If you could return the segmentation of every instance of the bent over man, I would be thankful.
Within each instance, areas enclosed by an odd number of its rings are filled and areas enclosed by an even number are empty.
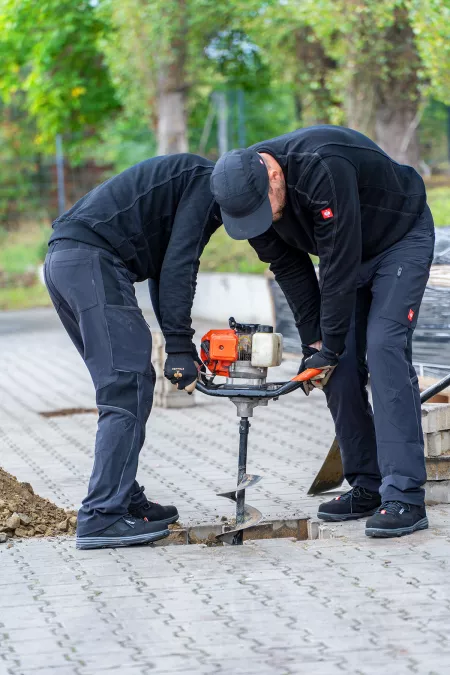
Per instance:
[[[217,163],[211,178],[212,191],[220,206],[226,231],[234,239],[248,239],[262,261],[269,262],[294,314],[305,354],[300,368],[319,368],[322,375],[311,383],[324,389],[333,418],[342,454],[345,475],[353,489],[319,507],[319,518],[335,521],[367,517],[366,534],[370,536],[398,536],[428,527],[422,486],[426,478],[418,380],[412,364],[412,338],[432,260],[434,245],[434,227],[422,177],[411,167],[398,164],[363,134],[343,127],[321,126],[307,128],[240,150],[227,153]],[[319,256],[319,283],[309,254]],[[373,413],[367,395],[368,370],[371,378]]]
[[[62,323],[89,369],[95,387],[99,418],[95,449],[95,460],[87,494],[79,511],[76,544],[78,548],[113,547],[153,541],[169,535],[168,525],[178,519],[177,508],[149,502],[136,480],[139,453],[145,440],[145,426],[152,407],[155,373],[151,363],[151,334],[136,300],[133,283],[151,279],[152,302],[166,341],[165,375],[182,390],[197,380],[200,360],[192,343],[191,313],[200,256],[211,235],[221,223],[209,186],[213,163],[196,155],[180,154],[146,160],[130,168],[94,189],[54,222],[44,269],[47,287]]]

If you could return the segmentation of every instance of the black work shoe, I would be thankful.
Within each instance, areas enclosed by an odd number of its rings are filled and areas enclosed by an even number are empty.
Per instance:
[[[341,521],[358,519],[374,514],[381,503],[381,499],[379,493],[370,491],[362,487],[356,486],[346,493],[320,505],[317,516],[321,519],[327,521]]]
[[[133,508],[133,505],[129,507],[130,514],[137,518],[141,518],[148,522],[153,522],[157,521],[166,525],[174,523],[178,520],[179,516],[176,506],[163,506],[155,502],[151,502],[147,500],[146,504],[143,506]]]
[[[160,522],[149,522],[131,515],[127,514],[106,529],[98,533],[76,537],[76,549],[112,548],[128,546],[153,542],[168,536],[170,533],[166,523]]]
[[[419,506],[397,501],[388,501],[383,503],[374,515],[367,520],[365,534],[371,537],[397,537],[410,534],[417,530],[427,529],[429,524],[424,505]]]

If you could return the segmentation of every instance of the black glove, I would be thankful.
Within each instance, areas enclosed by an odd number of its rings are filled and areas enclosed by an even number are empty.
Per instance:
[[[177,388],[181,390],[184,389],[197,380],[200,368],[200,359],[195,351],[198,362],[194,358],[193,350],[189,352],[175,353],[169,353],[165,362],[164,373],[165,377],[170,380],[172,384],[177,385]]]
[[[333,352],[323,345],[321,350],[307,357],[304,361],[304,369],[320,369],[321,373],[307,382],[320,389],[322,389],[327,384],[334,371],[334,369],[338,364],[338,356]]]
[[[298,375],[308,368],[305,364],[306,359],[315,354],[318,353],[318,350],[308,345],[302,345],[302,353],[303,357],[298,371]],[[308,396],[313,389],[314,388],[310,381],[306,381],[301,383],[301,387],[306,395]]]
[[[196,347],[195,344],[192,344],[192,351],[194,362],[199,365],[199,369],[202,373],[206,373],[206,368],[201,359],[199,355]]]

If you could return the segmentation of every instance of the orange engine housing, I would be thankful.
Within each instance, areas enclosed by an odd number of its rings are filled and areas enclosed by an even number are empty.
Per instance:
[[[234,362],[238,360],[238,336],[235,330],[229,329],[224,329],[220,330],[212,329],[203,336],[201,343],[201,358],[204,363],[212,373],[221,376],[229,376],[229,366]]]

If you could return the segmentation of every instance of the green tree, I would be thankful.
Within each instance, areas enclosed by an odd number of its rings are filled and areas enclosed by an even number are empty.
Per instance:
[[[97,46],[99,40],[107,31],[105,20],[99,16],[93,3],[88,0],[39,0],[0,0],[0,96],[6,105],[14,105],[26,113],[36,126],[36,143],[45,151],[53,151],[55,134],[80,131],[92,140],[99,124],[120,108],[101,53]]]
[[[271,0],[261,4],[261,11],[246,29],[257,44],[269,51],[272,65],[278,77],[287,77],[294,86],[302,124],[321,122],[344,123],[369,135],[397,159],[417,166],[419,162],[417,129],[428,96],[432,95],[439,100],[447,103],[450,91],[450,0],[301,0],[285,0],[281,3]]]

